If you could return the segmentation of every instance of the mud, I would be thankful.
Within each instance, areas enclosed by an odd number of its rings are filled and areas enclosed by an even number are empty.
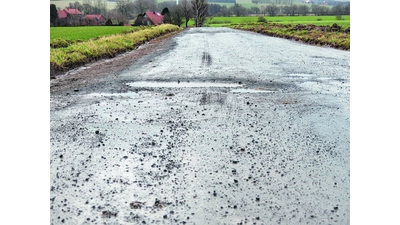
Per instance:
[[[167,39],[149,43],[142,48],[114,59],[87,65],[51,80],[50,119],[50,224],[341,224],[350,224],[350,135],[349,130],[350,52],[306,45],[291,41],[227,28],[191,28]]]

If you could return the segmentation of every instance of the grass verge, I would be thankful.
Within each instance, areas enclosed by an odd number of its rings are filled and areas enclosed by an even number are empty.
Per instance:
[[[178,26],[167,24],[163,24],[163,25],[151,27],[147,27],[133,32],[124,33],[101,37],[84,41],[80,41],[76,42],[68,40],[64,40],[65,44],[63,45],[51,45],[50,50],[50,77],[54,78],[55,74],[64,72],[92,61],[104,58],[110,58],[124,52],[132,50],[148,41],[167,34],[181,30]]]
[[[314,24],[296,24],[298,25],[292,24],[264,23],[253,23],[251,24],[233,24],[226,26],[231,28],[236,29],[251,31],[259,33],[266,35],[294,40],[303,42],[309,44],[320,46],[327,46],[338,49],[345,50],[350,50],[350,27],[345,29],[339,25],[335,24],[331,26],[328,25],[324,26],[318,26]]]

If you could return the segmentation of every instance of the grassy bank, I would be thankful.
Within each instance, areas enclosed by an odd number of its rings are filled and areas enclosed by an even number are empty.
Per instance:
[[[50,44],[50,75],[51,77],[60,72],[66,71],[73,68],[94,60],[113,57],[120,53],[135,49],[138,46],[152,39],[180,30],[180,28],[174,25],[168,24],[152,27],[144,27],[132,30],[129,32],[120,33],[112,35],[102,36],[98,36],[94,38],[90,38],[85,40],[72,40],[68,38],[62,39],[54,39]],[[86,31],[90,34],[89,30]]]
[[[229,28],[251,31],[271,36],[278,37],[295,40],[314,45],[321,46],[327,46],[339,49],[346,50],[350,50],[350,28],[344,28],[336,24],[324,26],[319,26],[312,24],[304,25],[306,24],[296,24],[298,25],[290,24],[266,23],[254,23],[250,24],[233,24],[228,26]]]

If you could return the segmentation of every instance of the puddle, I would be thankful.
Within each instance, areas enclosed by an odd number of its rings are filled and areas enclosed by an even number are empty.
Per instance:
[[[243,86],[241,84],[229,83],[224,83],[204,82],[156,82],[135,82],[131,83],[127,83],[127,85],[134,87],[170,87],[174,88],[189,87],[239,87]]]
[[[230,91],[233,93],[269,93],[274,92],[274,90],[270,90],[256,89],[235,89]]]

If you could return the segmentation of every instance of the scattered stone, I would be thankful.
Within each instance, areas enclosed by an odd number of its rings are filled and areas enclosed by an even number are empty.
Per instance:
[[[130,203],[130,208],[133,209],[138,209],[142,207],[145,203],[146,202],[133,201],[135,202]]]
[[[157,208],[162,208],[163,206],[162,202],[156,198],[153,206]]]
[[[102,218],[107,218],[116,217],[117,216],[117,212],[113,212],[106,210],[108,211],[102,211]]]

